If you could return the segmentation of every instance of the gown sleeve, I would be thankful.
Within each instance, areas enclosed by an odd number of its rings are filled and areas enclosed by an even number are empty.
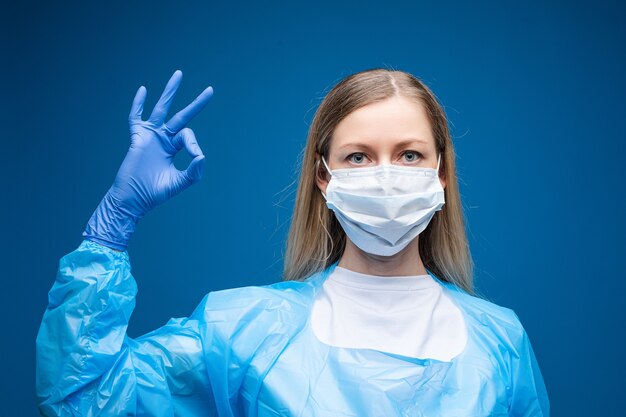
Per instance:
[[[164,326],[150,333],[135,339],[128,337],[126,331],[130,317],[135,305],[136,283],[132,275],[127,251],[119,252],[85,239],[77,249],[61,258],[56,279],[49,293],[48,305],[41,323],[36,342],[36,391],[39,409],[45,416],[144,415],[158,416],[187,415],[217,415],[211,384],[207,373],[202,346],[212,342],[204,329],[203,312],[207,296],[189,318],[172,319]]]
[[[515,347],[511,353],[511,369],[510,400],[509,415],[516,417],[549,417],[550,413],[550,405],[546,387],[537,360],[527,333],[521,324],[517,315],[513,313],[518,323],[521,336],[517,338],[517,342]]]

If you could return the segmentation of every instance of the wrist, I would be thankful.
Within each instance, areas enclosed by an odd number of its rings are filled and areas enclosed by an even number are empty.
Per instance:
[[[135,229],[140,217],[133,214],[119,205],[116,199],[108,191],[90,218],[82,235],[87,239],[104,245],[117,250],[124,251]]]
[[[126,245],[122,245],[118,243],[102,239],[97,236],[92,236],[88,235],[87,231],[83,231],[83,237],[87,240],[117,252],[122,252],[126,251]]]

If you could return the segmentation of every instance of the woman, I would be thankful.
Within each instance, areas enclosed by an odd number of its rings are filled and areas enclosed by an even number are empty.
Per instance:
[[[189,318],[170,320],[165,326],[135,340],[125,335],[137,291],[125,247],[138,221],[151,209],[201,179],[205,159],[192,131],[184,126],[206,105],[213,92],[210,86],[192,103],[165,123],[168,110],[183,74],[174,72],[148,121],[141,120],[146,89],[139,88],[130,112],[131,146],[114,182],[89,221],[80,247],[62,258],[37,339],[37,393],[41,411],[47,415],[389,416],[549,416],[549,403],[544,383],[526,331],[513,311],[473,296],[472,265],[465,235],[452,146],[444,112],[427,86],[406,72],[375,69],[351,75],[336,85],[321,103],[309,131],[286,253],[284,281],[268,286],[238,288],[208,293]],[[194,157],[186,171],[178,171],[171,160],[183,147]]]

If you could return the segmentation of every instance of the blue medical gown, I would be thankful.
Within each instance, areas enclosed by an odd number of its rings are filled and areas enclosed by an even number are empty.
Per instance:
[[[467,294],[451,284],[435,278],[463,311],[468,333],[468,342],[463,352],[449,362],[426,358],[414,358],[368,349],[332,347],[319,341],[312,331],[309,318],[313,300],[334,265],[304,281],[288,281],[266,286],[253,286],[210,292],[188,318],[172,319],[161,328],[135,339],[127,336],[126,329],[135,304],[136,287],[127,252],[118,252],[85,239],[77,249],[62,258],[37,338],[37,395],[40,409],[45,415],[260,416],[473,416],[549,416],[549,402],[543,379],[527,335],[514,311]]]

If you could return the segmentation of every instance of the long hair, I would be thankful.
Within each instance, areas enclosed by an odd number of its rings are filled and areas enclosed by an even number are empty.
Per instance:
[[[424,106],[430,123],[437,153],[442,155],[441,166],[446,180],[444,207],[436,212],[426,228],[419,236],[419,253],[425,267],[441,280],[455,284],[470,294],[474,294],[473,277],[473,265],[467,240],[455,166],[455,156],[445,113],[430,89],[414,76],[402,71],[377,68],[356,73],[344,78],[331,89],[318,108],[311,123],[303,156],[294,210],[287,242],[283,280],[302,280],[324,269],[339,259],[345,249],[346,235],[333,213],[328,209],[315,181],[320,168],[318,155],[328,155],[329,144],[336,126],[350,113],[364,106],[398,95],[408,98]]]

